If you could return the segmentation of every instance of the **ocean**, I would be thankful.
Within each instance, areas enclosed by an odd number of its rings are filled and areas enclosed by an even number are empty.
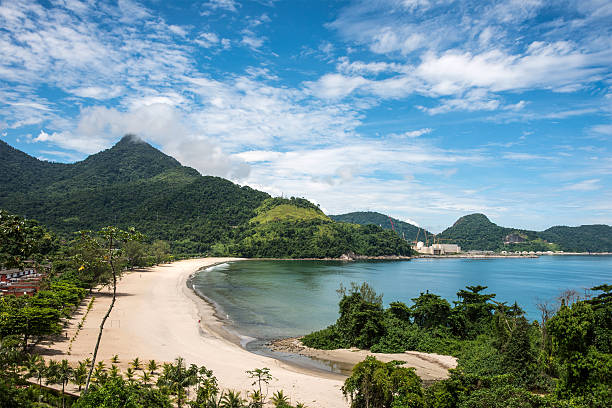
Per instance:
[[[584,296],[586,289],[604,283],[612,283],[612,256],[543,256],[538,258],[452,259],[415,259],[408,261],[351,262],[321,261],[241,261],[219,265],[199,271],[191,281],[196,292],[214,302],[220,312],[237,333],[262,341],[275,338],[299,336],[328,326],[337,320],[339,295],[335,292],[341,284],[349,288],[351,282],[368,282],[378,293],[382,293],[385,305],[393,301],[402,301],[411,306],[411,299],[426,291],[440,295],[451,303],[457,299],[456,292],[468,285],[487,285],[486,293],[496,293],[495,300],[512,304],[516,302],[521,306],[530,320],[539,320],[538,303],[554,303],[562,291],[572,289]]]

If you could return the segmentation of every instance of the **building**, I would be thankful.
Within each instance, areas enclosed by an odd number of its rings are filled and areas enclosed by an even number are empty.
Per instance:
[[[425,246],[423,242],[419,241],[415,247],[413,247],[419,254],[434,255],[439,255],[456,254],[461,252],[460,246],[453,244],[445,244],[435,243],[430,246]]]
[[[32,296],[38,291],[42,280],[46,274],[46,268],[37,268],[33,266],[29,266],[23,269],[0,269],[0,296],[11,295],[20,296],[25,295]]]

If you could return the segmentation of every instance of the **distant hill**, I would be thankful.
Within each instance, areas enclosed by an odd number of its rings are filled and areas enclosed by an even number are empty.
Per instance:
[[[558,226],[552,227],[544,231],[537,233],[542,239],[559,244],[562,250],[573,252],[612,252],[612,226],[597,224],[595,225],[583,225],[578,227]]]
[[[461,217],[450,227],[437,236],[445,241],[459,244],[463,250],[518,251],[555,251],[560,250],[568,252],[612,252],[612,227],[605,225],[586,225],[578,227],[568,227],[564,226],[552,227],[542,232],[504,227],[499,226],[492,222],[483,214],[472,214]]]
[[[409,223],[393,218],[381,213],[368,211],[369,212],[353,212],[345,214],[335,215],[330,215],[330,218],[336,221],[365,225],[373,224],[378,225],[385,229],[394,229],[399,236],[403,236],[408,241],[414,241],[417,237],[417,233],[419,240],[425,241],[425,232],[429,236],[433,235],[422,228],[419,233],[419,227]],[[391,221],[394,223],[392,227]]]
[[[291,203],[271,208],[261,207],[269,195],[246,186],[242,187],[222,178],[201,175],[195,169],[183,166],[176,160],[134,136],[125,136],[113,147],[73,164],[52,163],[36,159],[0,141],[0,208],[40,221],[56,233],[67,237],[80,229],[98,229],[108,225],[126,228],[132,225],[152,239],[162,239],[170,242],[175,253],[204,253],[212,248],[243,249],[250,232],[267,234],[263,243],[274,242],[268,233],[272,230],[279,236],[287,238],[284,243],[298,242],[291,237],[305,221],[310,225],[317,219],[336,225],[310,202],[303,200],[312,210],[317,209],[316,217]],[[334,251],[360,249],[355,243],[373,234],[359,230],[354,235],[338,232],[338,237],[346,240],[346,245],[333,244]],[[388,248],[406,249],[398,246],[396,238],[382,234],[379,255],[387,254]],[[276,251],[277,256],[293,256],[296,252],[288,245]],[[300,230],[300,240],[308,242],[313,240]],[[311,233],[320,233],[322,229],[311,229]],[[254,255],[264,252],[251,251]],[[324,245],[324,237],[319,244]]]
[[[335,258],[350,252],[360,255],[370,256],[389,255],[410,255],[411,251],[409,244],[392,232],[373,225],[361,225],[335,222],[321,211],[318,207],[306,200],[297,198],[286,199],[280,198],[271,198],[264,201],[260,207],[255,210],[256,216],[251,219],[248,224],[241,227],[236,231],[235,242],[229,252],[248,257]]]

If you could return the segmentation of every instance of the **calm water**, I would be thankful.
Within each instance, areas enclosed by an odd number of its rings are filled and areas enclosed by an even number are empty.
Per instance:
[[[385,304],[397,300],[412,304],[411,299],[428,290],[445,298],[450,302],[457,300],[456,292],[467,285],[488,285],[487,293],[497,293],[496,301],[517,302],[532,320],[540,317],[535,305],[542,301],[554,301],[561,291],[568,289],[582,290],[599,284],[612,282],[612,256],[544,256],[536,259],[495,259],[481,260],[459,259],[422,259],[400,262],[365,262],[351,263],[308,261],[245,261],[221,265],[201,271],[193,279],[194,288],[201,294],[213,300],[241,334],[260,339],[301,335],[327,326],[337,319],[339,296],[335,293],[341,283],[348,287],[351,282],[367,282],[384,295]]]

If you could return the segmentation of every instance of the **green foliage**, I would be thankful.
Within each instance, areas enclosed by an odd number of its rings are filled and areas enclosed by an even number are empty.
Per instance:
[[[285,258],[337,258],[344,254],[355,254],[365,256],[410,255],[411,250],[408,244],[391,232],[372,225],[364,226],[334,222],[322,213],[320,209],[306,200],[293,198],[287,199],[277,197],[265,200],[263,204],[255,210],[256,215],[248,224],[237,227],[233,232],[233,243],[222,247],[216,245],[215,250],[246,257]]]
[[[591,406],[596,406],[600,402],[612,400],[612,391],[609,386],[612,381],[612,354],[597,350],[596,341],[596,324],[595,313],[592,305],[586,302],[579,301],[569,306],[563,305],[556,315],[547,322],[547,330],[551,337],[553,354],[561,367],[560,378],[557,388],[558,395],[563,398],[580,398],[584,400]]]
[[[168,397],[160,390],[147,387],[137,384],[133,384],[126,381],[119,377],[115,377],[108,380],[100,385],[94,385],[88,393],[80,398],[73,407],[78,408],[146,408],[150,407],[161,408],[170,408],[173,406]]]
[[[351,408],[418,408],[425,407],[420,378],[415,373],[414,368],[402,367],[400,362],[383,363],[369,355],[365,360],[359,363],[353,368],[351,376],[346,380],[342,388],[343,394],[351,400]]]
[[[42,261],[47,254],[53,249],[52,237],[43,227],[39,226],[37,222],[32,220],[27,220],[0,209],[0,267],[11,268],[23,268],[27,261],[33,260]]]
[[[519,251],[556,251],[560,250],[574,252],[612,252],[612,227],[605,225],[586,225],[577,227],[557,226],[540,232],[502,227],[493,223],[483,214],[471,214],[460,218],[450,227],[441,233],[438,237],[447,239],[461,246],[462,250]],[[519,236],[526,241],[512,244],[504,244],[505,238],[510,235]]]
[[[413,298],[414,305],[411,308],[411,315],[414,319],[414,323],[418,325],[419,327],[427,329],[438,326],[446,326],[450,311],[450,304],[444,299],[437,295],[428,292],[424,294],[422,292],[418,298]]]

